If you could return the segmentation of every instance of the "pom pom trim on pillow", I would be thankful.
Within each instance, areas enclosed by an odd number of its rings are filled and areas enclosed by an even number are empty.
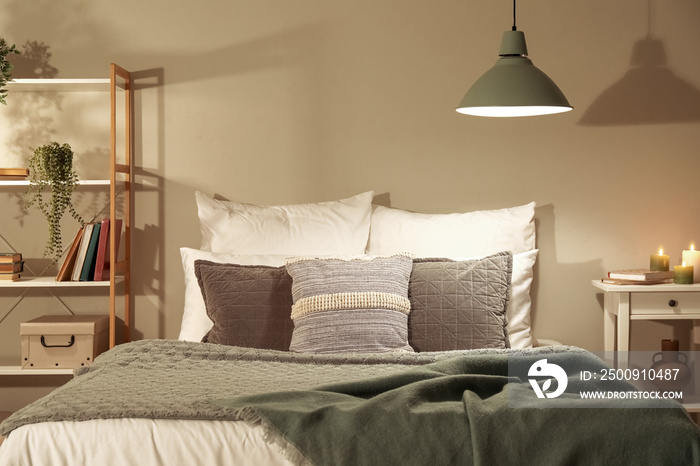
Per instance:
[[[313,312],[329,311],[347,309],[380,309],[393,310],[409,314],[411,307],[410,301],[406,298],[391,293],[373,292],[343,292],[339,293],[318,295],[300,299],[292,307],[292,319],[298,318]]]

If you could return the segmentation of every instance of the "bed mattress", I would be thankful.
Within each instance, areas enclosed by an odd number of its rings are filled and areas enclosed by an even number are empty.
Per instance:
[[[34,466],[77,465],[201,465],[246,464],[281,466],[290,464],[279,447],[265,441],[263,428],[238,421],[212,421],[141,419],[128,418],[124,419],[103,419],[84,421],[49,422],[27,425],[14,430],[10,436],[0,447],[0,464],[7,466],[30,465]]]

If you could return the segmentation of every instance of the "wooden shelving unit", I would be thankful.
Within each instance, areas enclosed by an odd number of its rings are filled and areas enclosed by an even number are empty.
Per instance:
[[[131,222],[133,209],[132,162],[132,149],[133,145],[132,130],[133,97],[131,74],[117,65],[111,63],[109,79],[18,79],[10,82],[7,87],[10,92],[80,92],[85,91],[98,92],[110,92],[111,109],[110,148],[110,180],[80,180],[80,186],[109,186],[110,194],[110,222],[113,226],[117,217],[117,195],[123,195],[124,256],[122,260],[115,260],[116,231],[110,228],[110,255],[111,263],[109,280],[94,282],[56,282],[54,277],[29,277],[13,282],[0,282],[0,289],[15,288],[23,289],[34,288],[52,289],[91,288],[109,288],[110,348],[116,345],[116,326],[117,290],[118,284],[124,299],[124,341],[130,341],[132,324],[130,286]],[[51,375],[72,374],[72,369],[21,370],[20,366],[6,361],[0,361],[0,375]],[[29,181],[13,181],[0,181],[0,186],[27,186]],[[0,314],[0,322],[12,311],[13,307]],[[117,153],[119,137],[124,137],[120,146],[123,151],[122,155]],[[117,120],[119,106],[123,106],[121,113],[124,118],[121,122]],[[116,186],[122,182],[124,186],[123,191],[118,191]],[[120,135],[120,123],[123,134]]]

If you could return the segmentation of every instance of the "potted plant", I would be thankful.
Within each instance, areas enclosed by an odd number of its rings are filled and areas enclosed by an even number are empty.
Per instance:
[[[69,144],[59,145],[56,141],[34,149],[33,155],[29,158],[30,184],[24,199],[28,201],[26,208],[34,206],[44,214],[48,222],[49,236],[44,253],[45,256],[52,256],[52,264],[59,260],[63,253],[60,220],[67,209],[81,225],[85,223],[72,204],[72,194],[78,183],[78,177],[73,168],[72,162],[74,154]],[[46,190],[50,191],[50,195],[46,199],[44,195]]]
[[[8,46],[3,38],[0,38],[0,103],[6,105],[5,98],[7,94],[7,89],[5,89],[6,84],[11,78],[11,72],[14,66],[7,60],[7,56],[12,53],[18,54],[20,53],[16,48],[14,44],[12,46]]]

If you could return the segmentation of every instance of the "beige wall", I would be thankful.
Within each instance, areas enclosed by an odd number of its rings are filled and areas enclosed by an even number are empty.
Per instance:
[[[532,60],[559,84],[576,109],[566,115],[522,119],[480,119],[457,114],[453,109],[471,83],[495,62],[501,33],[511,27],[511,4],[506,1],[424,1],[214,0],[186,1],[0,0],[0,34],[11,43],[37,42],[48,47],[58,77],[104,77],[111,61],[137,72],[136,139],[138,174],[134,273],[137,334],[142,337],[177,337],[183,304],[182,276],[178,247],[199,247],[194,190],[238,201],[271,204],[331,200],[371,189],[389,197],[392,206],[431,213],[498,208],[536,201],[540,255],[534,292],[536,335],[595,350],[602,349],[602,303],[589,282],[610,269],[646,266],[649,254],[663,245],[675,264],[692,239],[700,244],[700,154],[700,56],[699,3],[691,0],[555,2],[540,0],[519,3],[518,28],[525,31]],[[39,109],[16,105],[12,94],[7,108],[0,108],[0,166],[17,153],[19,123],[55,132],[39,136],[75,143],[85,157],[107,149],[82,136],[100,134],[87,123],[91,118],[62,107],[48,124],[18,120],[18,114]],[[656,350],[660,338],[675,334],[687,338],[680,326],[635,325],[634,348]],[[11,233],[26,255],[39,256],[45,239],[40,220],[26,222],[38,227]],[[664,48],[667,66],[650,66],[650,57],[632,60],[635,44],[649,37]],[[19,215],[15,196],[2,192],[3,229]],[[14,351],[14,339],[3,329],[2,352]],[[36,66],[21,65],[16,76],[28,77]]]

